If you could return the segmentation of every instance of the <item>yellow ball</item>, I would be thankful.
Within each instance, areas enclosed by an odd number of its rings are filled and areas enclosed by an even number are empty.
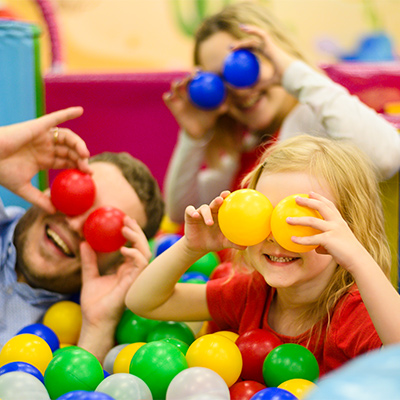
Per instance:
[[[236,341],[239,336],[237,333],[229,331],[218,331],[213,334],[221,335],[233,341],[233,342],[237,342]]]
[[[133,357],[137,350],[145,344],[145,342],[135,342],[128,345],[121,349],[115,359],[113,366],[113,373],[129,373],[130,363]]]
[[[202,367],[210,369],[219,374],[224,380],[229,387],[235,383],[241,374],[243,363],[241,353],[236,344],[230,339],[222,335],[212,334],[207,334],[197,339],[190,345],[186,355],[187,362],[189,367]]]
[[[56,303],[49,308],[45,314],[43,320],[43,324],[49,327],[55,332],[59,339],[60,343],[67,343],[72,345],[76,345],[78,341],[82,323],[81,306],[75,302],[69,301],[61,301]]]
[[[52,350],[46,341],[37,335],[28,333],[24,334],[20,334],[13,337],[5,343],[0,352],[0,367],[11,362],[24,362],[32,365],[38,369],[43,375],[53,356]]]
[[[251,189],[239,189],[228,196],[224,201],[219,210],[218,216],[218,220],[220,228],[225,237],[229,239],[233,243],[244,246],[251,246],[261,242],[267,238],[270,232],[270,219],[273,208],[271,203],[267,197],[258,191]]]
[[[316,388],[317,386],[316,384],[310,381],[305,379],[298,378],[296,379],[291,379],[284,382],[279,385],[278,388],[284,389],[288,391],[294,395],[297,399],[301,400],[305,398],[309,393],[312,389]]]
[[[292,236],[296,236],[300,237],[311,236],[320,233],[320,231],[310,227],[295,225],[289,225],[286,221],[286,217],[306,217],[308,216],[322,219],[320,214],[316,210],[298,205],[295,201],[296,197],[309,197],[305,194],[294,194],[283,199],[277,204],[272,213],[271,220],[271,231],[277,243],[282,247],[287,250],[298,253],[310,251],[319,246],[307,246],[294,243],[291,239]]]

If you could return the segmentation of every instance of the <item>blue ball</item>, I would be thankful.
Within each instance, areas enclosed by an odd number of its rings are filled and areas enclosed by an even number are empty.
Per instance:
[[[201,272],[191,271],[183,274],[179,281],[180,282],[187,282],[191,283],[192,280],[201,281],[205,283],[208,281],[209,281],[209,277]]]
[[[0,367],[0,375],[3,375],[5,373],[17,371],[28,373],[34,376],[38,379],[44,384],[44,379],[43,375],[36,367],[31,364],[24,362],[18,361],[14,361],[16,362],[11,362],[4,365]]]
[[[259,77],[260,65],[256,56],[248,50],[244,49],[240,49],[230,53],[225,59],[224,63],[223,76],[226,82],[235,87],[240,88],[250,87],[256,83]]]
[[[20,330],[16,335],[23,334],[27,334],[25,333],[33,334],[40,337],[47,342],[51,349],[53,353],[60,347],[60,343],[58,337],[52,329],[41,323],[35,323],[37,324],[32,324],[25,327]]]
[[[166,234],[156,239],[155,252],[155,258],[170,247],[180,239],[182,238],[182,235],[178,234]]]
[[[58,398],[56,399],[59,400],[115,400],[114,398],[105,393],[97,392],[90,392],[82,390],[76,390],[78,391],[73,391],[65,394]]]
[[[274,387],[268,387],[270,388],[263,389],[260,391],[254,394],[250,399],[251,400],[298,400],[298,398],[288,391],[280,388]]]
[[[223,81],[219,75],[211,72],[199,72],[190,82],[187,88],[189,97],[193,104],[198,107],[205,110],[210,110],[218,108],[224,101],[226,96],[226,89]]]

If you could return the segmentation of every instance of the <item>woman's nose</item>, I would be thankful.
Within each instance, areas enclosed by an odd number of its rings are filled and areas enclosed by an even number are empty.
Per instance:
[[[84,224],[88,217],[90,213],[91,212],[85,212],[85,213],[75,216],[67,216],[66,219],[67,223],[71,230],[76,231],[74,232],[78,233],[81,238],[84,238],[83,232],[83,228]]]

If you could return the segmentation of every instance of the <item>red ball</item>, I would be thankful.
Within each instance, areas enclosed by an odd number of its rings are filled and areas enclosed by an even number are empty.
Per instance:
[[[236,343],[242,355],[243,365],[241,376],[242,380],[252,380],[264,384],[263,369],[263,364],[266,357],[272,349],[282,344],[281,340],[272,333],[261,329],[256,329],[244,333],[237,338]]]
[[[230,400],[250,400],[254,394],[266,388],[265,385],[255,381],[248,380],[246,381],[241,381],[236,383],[229,388],[230,392]]]
[[[69,169],[61,172],[55,177],[51,187],[51,201],[58,210],[70,216],[75,216],[86,212],[94,203],[96,192],[94,181],[90,175],[76,169]]]
[[[86,240],[95,251],[100,252],[112,252],[117,250],[125,244],[126,240],[121,231],[124,225],[123,220],[125,215],[121,210],[108,206],[104,206],[96,209],[90,214],[84,224],[83,229],[84,236]]]

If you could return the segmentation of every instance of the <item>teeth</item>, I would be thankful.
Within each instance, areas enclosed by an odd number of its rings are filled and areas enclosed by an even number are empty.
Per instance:
[[[289,262],[293,260],[295,258],[287,257],[278,257],[270,255],[267,256],[269,257],[271,261],[276,262]]]
[[[244,108],[249,108],[253,106],[258,100],[258,96],[254,96],[256,97],[251,98],[244,102],[242,102],[241,107]]]
[[[52,239],[59,248],[68,256],[73,256],[73,254],[66,244],[65,243],[59,236],[58,234],[49,228],[47,228],[46,233],[48,237]]]

